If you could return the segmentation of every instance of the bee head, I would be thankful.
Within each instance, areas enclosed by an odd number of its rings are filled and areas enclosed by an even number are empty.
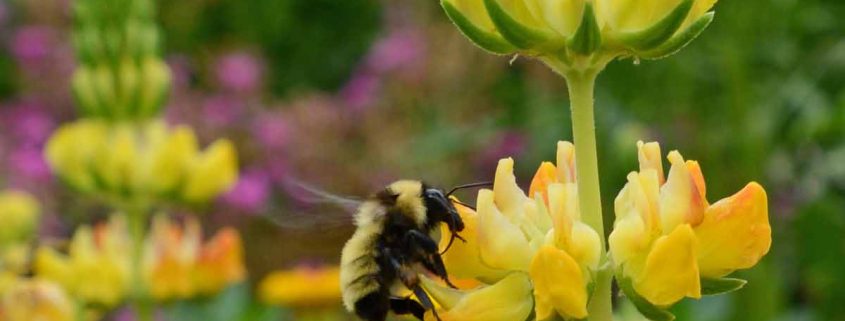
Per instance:
[[[422,195],[427,211],[427,217],[430,224],[442,222],[446,223],[452,233],[461,232],[464,228],[464,224],[461,218],[452,202],[442,190],[435,188],[424,188]]]

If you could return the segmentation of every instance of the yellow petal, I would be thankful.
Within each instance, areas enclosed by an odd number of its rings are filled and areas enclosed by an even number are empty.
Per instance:
[[[635,261],[638,257],[641,264],[644,260],[650,241],[645,224],[640,216],[634,213],[630,214],[621,213],[617,211],[617,219],[608,240],[610,254],[614,263],[617,267],[626,263],[626,271],[635,275],[641,271],[641,266]]]
[[[656,142],[643,143],[642,141],[637,141],[639,167],[641,172],[649,169],[657,171],[660,186],[664,184],[665,180],[662,164],[662,156],[659,144]]]
[[[504,276],[505,270],[498,270],[488,266],[482,262],[479,247],[479,218],[477,213],[473,210],[459,204],[455,204],[456,208],[461,217],[464,224],[464,230],[458,234],[466,240],[466,243],[459,240],[454,241],[449,249],[442,256],[445,265],[449,274],[458,278],[479,278],[485,280],[497,280]],[[445,250],[449,242],[450,238],[444,233],[440,241],[440,247],[441,251]],[[444,224],[443,231],[448,231]]]
[[[524,0],[527,8],[535,19],[539,21],[543,21],[547,27],[556,32],[561,36],[568,37],[574,33],[581,21],[584,5],[584,0]]]
[[[585,266],[591,269],[597,269],[600,259],[601,242],[598,233],[588,225],[579,221],[573,225],[570,247],[565,249],[578,263],[581,266]]]
[[[769,224],[766,192],[758,183],[752,182],[733,196],[720,200],[708,208],[703,221],[695,230],[699,243],[699,249],[698,260],[702,276],[711,277],[720,277],[728,274],[735,270],[749,268],[756,264],[768,251],[771,245],[771,228]]]
[[[559,181],[565,183],[576,183],[575,159],[574,152],[575,152],[574,145],[567,141],[559,141],[557,147],[556,161],[558,178]]]
[[[510,158],[506,158],[500,160],[497,166],[495,175],[493,188],[496,207],[513,222],[517,222],[522,220],[522,210],[527,198],[516,182],[516,179],[513,173],[514,160]]]
[[[661,234],[660,208],[658,203],[659,195],[658,177],[655,170],[646,170],[640,173],[636,172],[629,173],[627,177],[628,181],[616,198],[614,204],[615,211],[618,220],[623,215],[634,214],[640,216],[648,234],[652,237],[656,237]]]
[[[535,307],[537,318],[541,320],[550,317],[554,311],[566,318],[582,319],[587,316],[587,295],[586,285],[587,281],[584,277],[581,269],[576,261],[564,251],[548,246],[544,246],[538,252],[532,261],[529,272],[534,285]]]
[[[193,202],[205,202],[228,190],[234,183],[237,179],[238,175],[237,168],[237,158],[234,146],[230,141],[223,139],[215,142],[195,160],[191,166],[190,171],[183,194],[186,200]]]
[[[428,282],[423,279],[423,286],[440,305],[451,308],[439,309],[438,313],[442,321],[504,321],[525,320],[531,312],[533,304],[532,295],[532,285],[527,274],[515,271],[495,284],[463,293],[456,292],[451,289],[440,286],[433,282]],[[425,321],[436,320],[431,313],[426,313]],[[450,298],[452,304],[441,304],[441,298]]]
[[[703,179],[700,178],[700,171],[697,166],[692,167],[697,171],[698,178],[694,177],[686,163],[677,151],[671,151],[668,157],[672,165],[666,182],[662,187],[660,193],[660,212],[663,231],[672,231],[678,224],[690,224],[694,226],[698,225],[703,218],[704,212],[708,205],[706,199],[703,198],[703,194],[699,189],[699,180],[703,185]]]
[[[643,272],[634,278],[634,286],[637,292],[650,302],[658,306],[668,306],[687,296],[700,299],[701,293],[699,272],[696,260],[696,240],[692,228],[687,224],[678,225],[672,233],[661,237],[656,240],[647,258]]]
[[[450,3],[456,8],[465,16],[472,21],[473,24],[487,32],[496,32],[495,28],[486,10],[483,0],[443,0]]]
[[[196,138],[192,130],[186,126],[179,126],[170,133],[159,146],[154,146],[153,155],[150,177],[152,178],[151,183],[156,192],[161,193],[167,193],[171,191],[181,183],[185,178],[186,171],[187,167],[196,156],[198,147],[197,146]]]
[[[493,203],[493,192],[489,190],[480,190],[478,196],[477,204],[479,217],[478,221],[479,227],[478,243],[480,255],[485,264],[495,269],[527,271],[532,256],[530,244],[520,229],[501,214]]]

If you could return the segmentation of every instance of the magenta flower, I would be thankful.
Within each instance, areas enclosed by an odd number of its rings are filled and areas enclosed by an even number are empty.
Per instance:
[[[270,114],[263,114],[253,120],[252,133],[261,146],[270,149],[278,150],[283,148],[289,143],[291,130],[287,120],[278,115]]]
[[[393,71],[401,71],[411,69],[419,65],[425,59],[426,43],[423,33],[419,30],[408,28],[403,28],[393,31],[376,43],[370,53],[367,60],[367,65],[369,69],[378,73]]]
[[[49,136],[55,126],[55,123],[48,113],[38,104],[25,102],[16,105],[9,109],[4,115],[3,125],[8,130],[8,134],[14,138],[18,145],[33,146],[40,146]]]
[[[202,111],[205,120],[214,125],[222,126],[230,124],[242,115],[246,104],[233,97],[224,95],[216,95],[208,98],[203,102]]]
[[[262,171],[253,169],[246,171],[240,176],[238,181],[232,189],[228,193],[224,195],[222,199],[224,203],[237,209],[249,213],[256,213],[262,210],[268,200],[270,193],[270,182],[269,175]]]
[[[50,28],[38,26],[26,26],[17,30],[11,41],[11,46],[10,50],[16,59],[23,64],[28,65],[37,64],[49,56],[54,46],[54,35]]]
[[[359,112],[365,109],[375,103],[381,84],[379,78],[371,72],[363,71],[357,71],[340,91],[340,97],[344,100],[346,104],[352,111]]]
[[[254,92],[261,84],[263,64],[257,57],[245,52],[233,52],[225,55],[219,58],[216,64],[215,69],[217,80],[224,89],[236,92]]]
[[[46,182],[50,180],[52,176],[50,168],[46,163],[39,148],[31,147],[23,147],[12,151],[8,156],[8,165],[10,170],[9,175],[13,185],[20,186],[29,185],[33,183]]]

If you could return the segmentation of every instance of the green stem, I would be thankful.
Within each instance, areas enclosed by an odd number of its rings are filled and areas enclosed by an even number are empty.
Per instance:
[[[146,234],[147,212],[143,207],[140,209],[135,209],[127,211],[127,216],[132,243],[132,251],[131,255],[132,259],[131,273],[132,281],[132,302],[134,306],[137,321],[151,321],[153,316],[153,311],[150,300],[148,296],[143,274],[143,255],[144,239]]]
[[[572,123],[575,149],[577,186],[578,188],[579,206],[583,220],[598,233],[601,241],[601,257],[605,258],[606,248],[601,204],[594,116],[594,82],[600,70],[589,68],[585,70],[569,70],[564,74],[567,81],[571,103]],[[602,269],[596,273],[595,288],[588,307],[590,321],[612,321],[611,284],[612,276],[609,269]]]

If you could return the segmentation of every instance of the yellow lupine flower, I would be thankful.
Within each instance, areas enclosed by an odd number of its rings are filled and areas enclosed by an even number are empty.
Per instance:
[[[29,194],[21,191],[13,190],[0,191],[0,223],[0,247],[8,246],[12,243],[28,241],[35,229],[40,215],[40,206],[37,200]]]
[[[74,320],[75,315],[74,306],[65,293],[58,285],[47,281],[38,279],[32,280],[19,279],[12,286],[7,293],[5,293],[0,301],[0,320],[9,321],[69,321]]]
[[[70,244],[68,254],[64,255],[51,248],[43,247],[38,249],[35,258],[35,273],[40,277],[58,283],[69,293],[83,302],[99,304],[106,306],[114,306],[122,302],[129,290],[130,280],[130,256],[131,248],[122,216],[115,215],[108,224],[100,224],[93,229],[87,226],[83,226],[77,229]]]
[[[46,158],[49,164],[60,177],[74,188],[84,192],[98,192],[118,201],[128,197],[137,197],[141,199],[171,198],[192,203],[204,203],[229,189],[237,179],[237,157],[233,145],[227,140],[219,140],[200,153],[195,135],[189,127],[181,126],[170,128],[160,119],[141,123],[111,123],[101,120],[84,119],[60,127],[47,143]]]
[[[243,249],[240,237],[236,230],[229,228],[221,230],[203,245],[201,228],[198,220],[194,217],[187,218],[183,226],[178,225],[163,215],[158,215],[153,220],[152,230],[146,244],[144,262],[145,275],[151,296],[160,301],[165,301],[191,298],[200,295],[210,295],[219,291],[225,287],[241,281],[247,276],[243,261]]]
[[[720,278],[736,270],[752,267],[768,252],[771,244],[771,230],[768,220],[766,192],[754,181],[734,195],[711,205],[706,200],[706,187],[698,162],[684,160],[677,151],[670,152],[668,157],[671,167],[667,178],[663,178],[659,144],[638,142],[640,170],[628,175],[628,182],[615,200],[616,223],[609,237],[610,256],[623,277],[630,279],[636,292],[655,306],[668,306],[685,297],[699,298],[701,294],[701,278]]]
[[[272,272],[261,281],[258,287],[258,294],[261,301],[268,304],[292,308],[301,308],[335,306],[339,306],[341,302],[340,277],[339,267],[312,267],[302,266],[287,270],[283,270]]]
[[[443,256],[448,271],[461,278],[475,278],[490,284],[465,293],[448,289],[437,283],[428,281],[423,284],[443,309],[438,311],[443,319],[470,320],[521,320],[528,316],[533,306],[539,320],[556,313],[567,318],[583,318],[587,316],[588,284],[599,263],[600,241],[597,233],[580,221],[574,172],[574,148],[569,142],[559,142],[558,147],[558,164],[545,163],[540,166],[529,190],[533,195],[528,196],[518,187],[513,171],[513,159],[501,159],[497,168],[493,190],[480,190],[477,201],[477,212],[465,207],[457,206],[467,228],[460,234],[468,241],[464,244],[456,243]],[[481,313],[481,307],[490,307],[492,313]],[[446,247],[447,240],[441,240],[441,248]]]

